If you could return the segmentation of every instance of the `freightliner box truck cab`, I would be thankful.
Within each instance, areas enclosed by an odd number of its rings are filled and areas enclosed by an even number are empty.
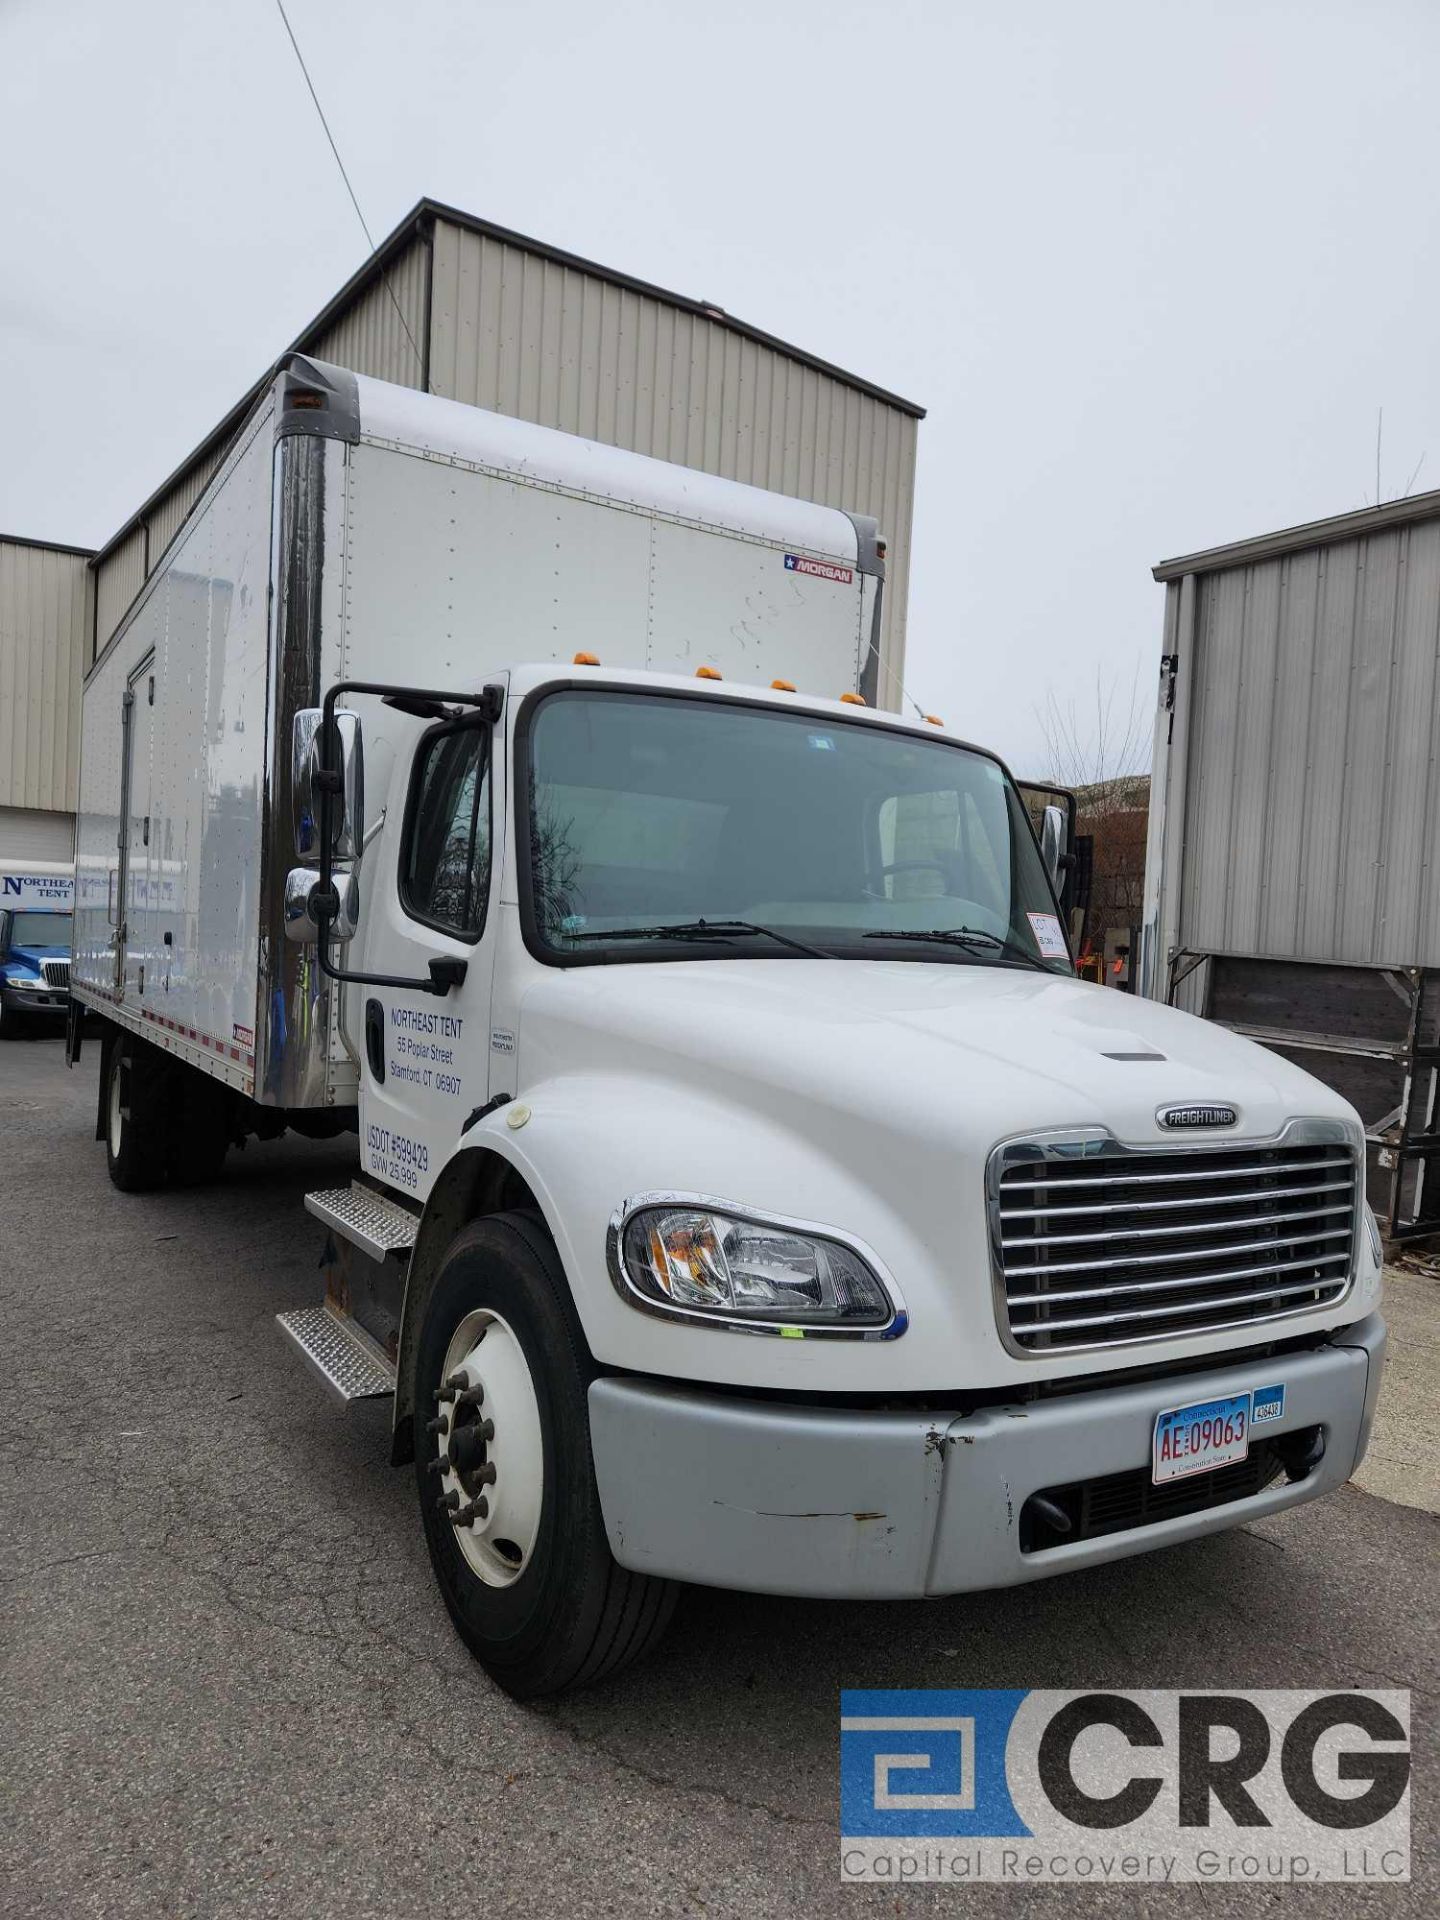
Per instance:
[[[55,1030],[68,1011],[72,916],[73,868],[48,863],[7,866],[0,860],[0,1038],[12,1038],[47,1026]]]
[[[925,1598],[1054,1575],[1288,1509],[1342,1483],[1364,1451],[1381,1374],[1380,1257],[1362,1186],[1360,1122],[1345,1101],[1279,1057],[1208,1024],[1077,981],[1062,919],[1066,850],[1058,812],[1038,839],[1005,764],[947,727],[877,708],[883,545],[872,523],[297,360],[281,374],[86,684],[75,967],[77,1001],[105,1018],[96,1130],[123,1189],[208,1178],[246,1134],[356,1132],[354,1178],[306,1201],[327,1230],[325,1299],[281,1316],[283,1329],[337,1395],[392,1400],[395,1461],[410,1464],[434,1572],[459,1632],[505,1687],[541,1695],[611,1673],[656,1640],[681,1582],[814,1597]]]

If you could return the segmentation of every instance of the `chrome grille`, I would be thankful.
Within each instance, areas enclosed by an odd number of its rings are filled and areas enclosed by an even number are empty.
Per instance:
[[[44,979],[47,985],[56,988],[68,989],[70,978],[70,961],[66,959],[45,959],[40,962]]]
[[[998,1308],[1011,1350],[1030,1355],[1183,1336],[1279,1318],[1340,1299],[1352,1276],[1358,1208],[1357,1159],[1344,1138],[1314,1138],[1319,1123],[1310,1123],[1303,1141],[1282,1141],[1272,1146],[1126,1152],[1107,1142],[1088,1142],[1065,1149],[1019,1144],[999,1150],[992,1167],[990,1194]]]

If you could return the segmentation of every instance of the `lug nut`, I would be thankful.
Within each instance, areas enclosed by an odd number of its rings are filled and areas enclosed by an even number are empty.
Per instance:
[[[444,1436],[449,1432],[449,1417],[443,1413],[427,1422],[426,1427],[426,1434]]]
[[[472,1476],[480,1485],[489,1485],[494,1483],[496,1479],[496,1469],[493,1463],[487,1461],[475,1470]]]
[[[482,1385],[471,1388],[467,1388],[458,1394],[455,1403],[457,1412],[461,1407],[472,1406],[479,1406],[484,1400],[484,1389]]]
[[[435,1504],[437,1512],[448,1514],[452,1517],[461,1504],[461,1496],[457,1490],[451,1489],[440,1497]]]

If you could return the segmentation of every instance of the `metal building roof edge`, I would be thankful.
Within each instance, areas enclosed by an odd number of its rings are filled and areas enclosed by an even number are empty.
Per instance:
[[[568,267],[707,319],[920,420],[926,416],[926,409],[741,321],[717,307],[672,292],[552,246],[425,196],[410,210],[324,307],[278,355],[231,409],[98,550],[84,550],[96,565],[106,559],[148,516],[179,480],[238,427],[285,359],[292,353],[305,351],[392,262],[413,239],[430,230],[436,218]]]
[[[1432,517],[1440,517],[1440,490],[1436,490],[1338,515],[1162,561],[1152,568],[1152,577],[1162,584],[1188,575],[1221,571],[1233,566],[1245,566],[1312,547],[1328,545]]]
[[[96,550],[67,543],[0,532],[0,545],[9,545],[34,550],[54,552],[89,560],[95,558]]]

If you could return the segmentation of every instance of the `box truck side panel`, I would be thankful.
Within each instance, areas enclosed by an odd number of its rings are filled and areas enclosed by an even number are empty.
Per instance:
[[[260,413],[188,531],[177,541],[85,687],[74,980],[81,997],[100,1002],[120,1021],[249,1092],[253,1085],[268,674],[272,412]]]

